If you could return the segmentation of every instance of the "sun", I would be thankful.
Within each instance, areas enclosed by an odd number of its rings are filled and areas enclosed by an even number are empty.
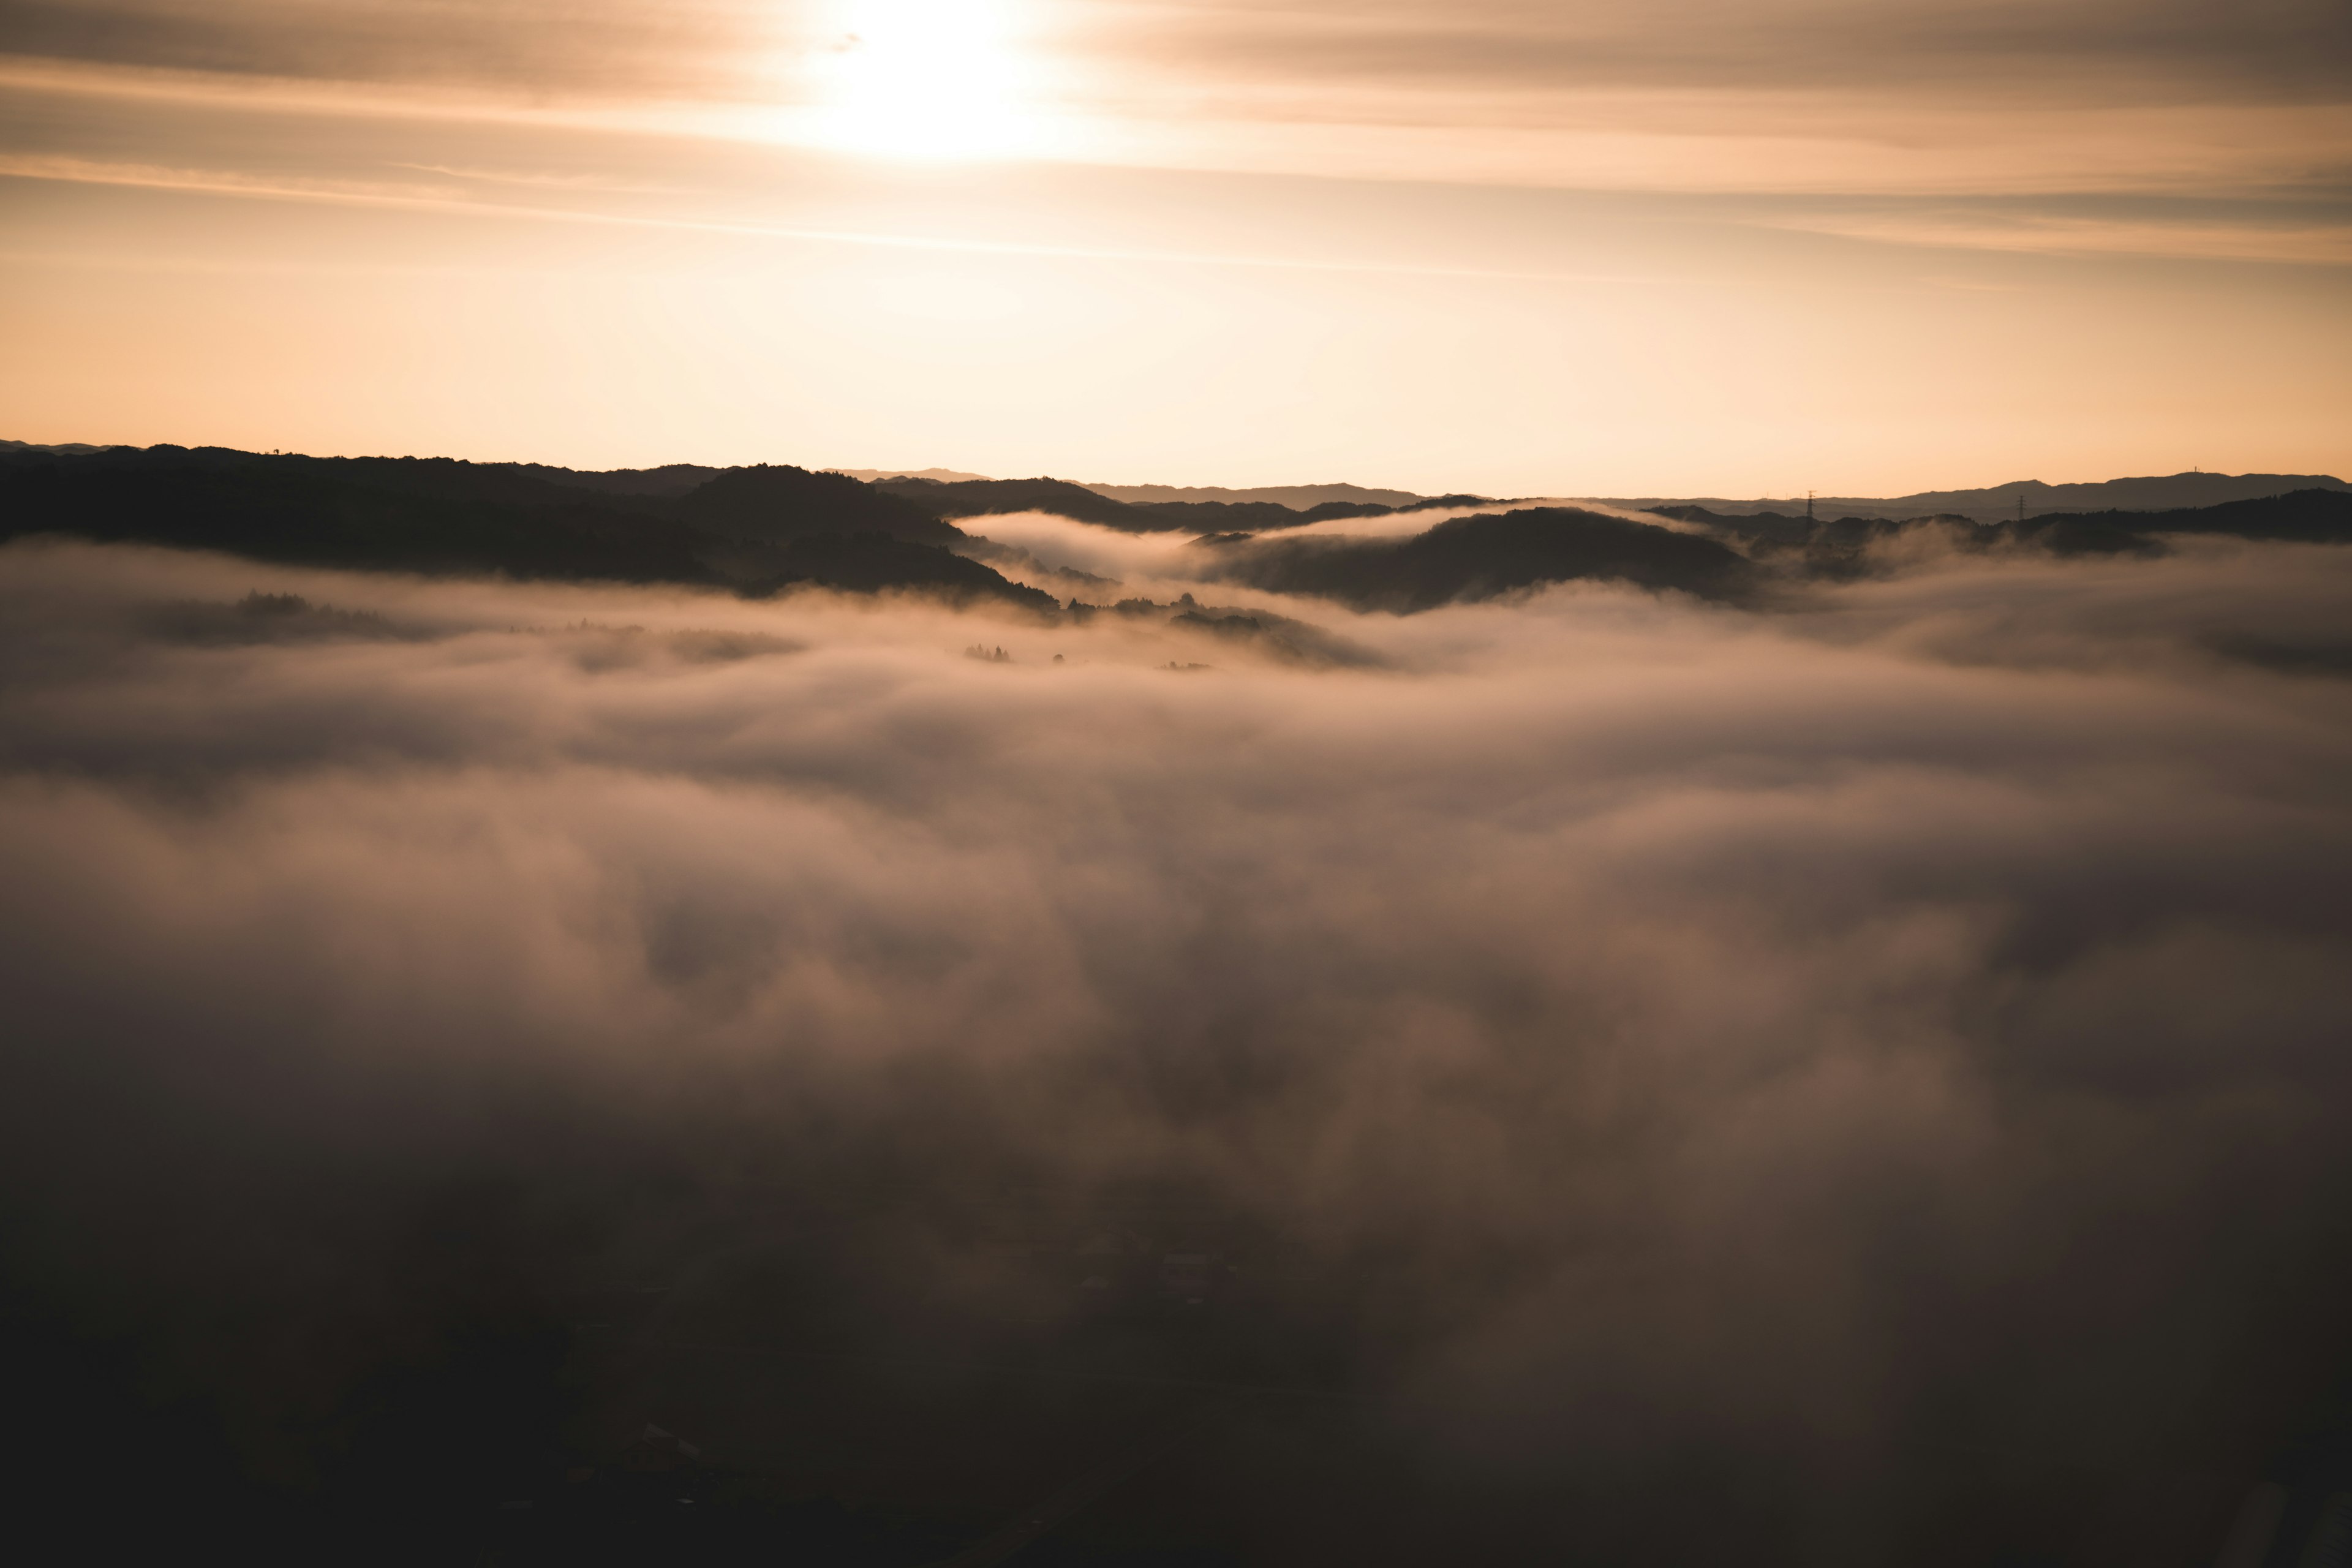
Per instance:
[[[815,120],[819,140],[842,150],[878,156],[929,160],[1003,157],[1034,150],[1037,131],[1029,102],[1029,70],[1017,46],[1007,0],[838,0],[823,68],[822,103]]]

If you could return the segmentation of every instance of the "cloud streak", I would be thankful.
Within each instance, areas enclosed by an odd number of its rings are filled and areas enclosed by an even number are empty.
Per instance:
[[[1108,58],[1172,56],[1223,81],[1259,75],[1406,87],[1421,82],[1507,92],[1603,85],[1663,89],[1889,87],[1908,91],[2081,92],[2108,102],[2297,99],[2338,103],[2351,36],[2338,9],[2315,0],[2278,0],[2254,6],[2173,0],[2157,5],[2083,0],[2053,6],[1950,2],[1890,12],[1852,0],[1693,1],[1668,13],[1632,5],[1580,5],[1572,15],[1508,0],[1443,7],[1402,0],[1381,5],[1291,5],[1273,14],[1211,3],[1085,9],[1047,4],[1017,8],[1031,39]],[[751,5],[719,0],[655,8],[624,0],[552,6],[532,0],[489,5],[397,6],[255,0],[227,5],[152,0],[129,4],[17,1],[0,12],[0,49],[47,58],[322,80],[461,83],[593,96],[749,93],[759,75],[741,62],[835,47],[841,18],[823,5]]]
[[[1387,6],[1011,6],[1020,58],[1036,65],[1039,83],[1020,109],[1055,159],[1243,171],[1630,190],[1849,193],[2305,190],[2335,198],[2347,158],[2341,123],[2352,37],[2336,6],[2286,0],[2262,6],[1955,4],[1890,13],[1848,0],[1693,4],[1666,17],[1653,7],[1432,6],[1413,1]],[[476,114],[664,125],[725,139],[824,141],[824,63],[841,45],[843,16],[827,5],[565,6],[361,7],[273,2],[236,5],[20,4],[0,8],[0,55],[144,96],[209,81],[236,94],[328,91],[386,116]]]

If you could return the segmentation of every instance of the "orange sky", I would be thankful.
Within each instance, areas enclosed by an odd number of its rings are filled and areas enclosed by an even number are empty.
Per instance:
[[[1847,494],[2180,469],[2352,471],[2352,19],[2333,1],[1869,5],[1861,0],[1090,4],[1080,0],[524,0],[362,4],[346,0],[78,0],[0,12],[0,436],[528,458],[589,466],[769,460],[1181,483],[1360,482],[1495,493]]]

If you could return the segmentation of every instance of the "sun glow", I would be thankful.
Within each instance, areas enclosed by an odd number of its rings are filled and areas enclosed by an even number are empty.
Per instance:
[[[906,159],[998,158],[1035,150],[1039,135],[1029,65],[1015,44],[1010,6],[1004,0],[839,0],[824,61],[823,105],[815,120],[820,140],[846,151]]]

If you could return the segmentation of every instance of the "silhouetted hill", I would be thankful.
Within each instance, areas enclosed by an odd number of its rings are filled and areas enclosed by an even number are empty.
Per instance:
[[[1858,517],[1815,520],[1772,512],[1725,518],[1697,507],[1658,508],[1658,514],[1705,526],[1718,536],[1736,542],[1759,563],[1819,578],[1850,580],[1874,570],[1873,554],[1904,542],[1974,554],[2022,546],[2063,556],[2159,552],[2162,548],[2139,533],[2102,519],[2059,513],[2019,522],[1980,523],[1958,514],[1906,520]]]
[[[1259,531],[1301,526],[1311,523],[1490,503],[1489,499],[1466,494],[1417,500],[1406,506],[1337,501],[1323,502],[1300,510],[1277,502],[1171,502],[1144,504],[1139,509],[1183,527],[1205,533],[1242,531]]]
[[[2102,513],[2099,521],[2148,533],[2215,533],[2256,540],[2336,543],[2352,542],[2352,489],[2338,488],[2310,488],[2268,498],[2231,501],[2209,507],[2147,513]]]
[[[430,573],[504,572],[516,576],[715,582],[697,555],[695,535],[673,522],[606,506],[562,488],[469,465],[408,460],[287,458],[166,446],[74,457],[10,457],[0,464],[0,538],[52,531],[107,542],[134,542],[328,566],[380,567]]]
[[[928,468],[917,470],[853,469],[834,468],[825,470],[865,482],[871,482],[887,479],[917,479],[945,482],[989,480],[992,477],[976,473],[939,468]]]
[[[1574,509],[1539,508],[1454,519],[1404,540],[1229,537],[1201,542],[1222,557],[1223,575],[1263,589],[1330,597],[1360,608],[1408,613],[1457,601],[1483,599],[1530,585],[1579,579],[1615,580],[1719,598],[1737,597],[1749,587],[1753,568],[1739,553],[1711,539]]]
[[[2314,489],[2352,491],[2352,486],[2330,475],[2231,475],[2191,472],[2168,476],[2129,478],[2090,483],[2046,484],[2037,480],[2021,480],[1979,489],[1921,492],[1896,498],[1817,497],[1813,510],[1822,517],[1852,515],[1900,521],[1958,513],[1978,521],[2017,521],[2021,500],[2025,514],[2197,509]],[[1803,500],[1748,501],[1716,498],[1607,500],[1602,504],[1657,511],[1694,505],[1719,516],[1780,515],[1783,507],[1801,516]]]
[[[286,470],[314,474],[337,483],[352,483],[375,490],[419,498],[530,507],[591,505],[652,517],[675,518],[676,510],[666,497],[639,490],[606,491],[573,481],[591,477],[538,465],[472,462],[440,458],[318,458],[294,454],[272,454],[257,459]],[[221,448],[195,448],[192,458],[214,466],[238,466],[256,456]],[[161,447],[150,452],[174,450]]]
[[[0,440],[0,453],[38,453],[62,455],[86,455],[117,448],[109,446],[77,443],[44,445],[8,440]]]
[[[2182,534],[2216,534],[2254,540],[2314,542],[2352,542],[2352,490],[2312,489],[2283,495],[2169,511],[2057,512],[1984,523],[1958,514],[1905,520],[1853,516],[1816,520],[1771,511],[1729,516],[1691,504],[1654,509],[1654,514],[1701,526],[1743,549],[1759,562],[1800,568],[1811,576],[1853,577],[1867,569],[1872,550],[1912,539],[1971,553],[2027,547],[2063,556],[2161,552],[2165,537]]]
[[[1161,485],[1120,485],[1087,483],[1085,488],[1111,499],[1137,505],[1195,504],[1243,505],[1271,503],[1293,510],[1306,510],[1328,503],[1404,508],[1426,500],[1414,492],[1361,487],[1347,483],[1230,489],[1216,487],[1175,487]]]
[[[2169,476],[2126,478],[2094,483],[2048,484],[2034,480],[2020,480],[1981,489],[1926,492],[1900,499],[1895,504],[1915,510],[1966,512],[1981,520],[2013,515],[2021,498],[2028,516],[2051,512],[2145,511],[2200,509],[2314,489],[2345,490],[2352,489],[2333,476],[2257,474],[2234,475],[2187,472]]]
[[[1735,540],[1747,546],[1761,541],[1768,543],[1802,545],[1821,524],[1804,516],[1769,511],[1744,513],[1724,513],[1696,503],[1662,504],[1644,509],[1653,515],[1701,526],[1720,537]]]
[[[704,485],[682,499],[594,494],[537,476],[523,465],[477,465],[445,459],[321,458],[164,447],[72,456],[0,452],[0,540],[41,533],[222,552],[268,561],[351,569],[509,575],[520,578],[677,583],[766,595],[801,583],[859,591],[904,586],[1051,609],[1054,600],[929,542],[901,536],[949,528],[849,480],[794,469],[729,470],[718,496],[698,501]]]
[[[1133,531],[1166,531],[1179,526],[1145,510],[1104,497],[1084,487],[1047,477],[1025,479],[982,480],[946,482],[918,479],[883,479],[869,488],[909,501],[936,518],[967,517],[1034,510]]]
[[[679,516],[691,524],[730,538],[775,543],[819,533],[869,532],[922,544],[953,545],[967,536],[925,508],[883,489],[841,475],[791,467],[764,465],[724,470],[690,492],[680,502]]]
[[[1291,528],[1316,521],[1387,515],[1395,509],[1383,505],[1328,501],[1302,511],[1276,502],[1193,502],[1144,503],[1139,509],[1165,521],[1171,526],[1201,532],[1254,531]]]
[[[840,590],[868,593],[908,588],[930,590],[952,600],[1002,599],[1049,613],[1056,609],[1058,602],[1049,594],[1010,582],[992,568],[943,548],[878,534],[816,533],[794,539],[770,556],[780,573],[775,587],[807,583]]]
[[[729,469],[683,463],[642,469],[576,470],[536,465],[513,465],[552,483],[611,494],[657,497],[679,497]]]
[[[1033,510],[1139,531],[1183,527],[1210,531],[1294,526],[1300,522],[1370,515],[1425,506],[1475,504],[1485,499],[1472,496],[1426,498],[1404,491],[1370,489],[1348,484],[1273,487],[1252,489],[1076,484],[1054,479],[990,479],[942,468],[918,471],[837,470],[935,510],[938,516],[957,517]]]

